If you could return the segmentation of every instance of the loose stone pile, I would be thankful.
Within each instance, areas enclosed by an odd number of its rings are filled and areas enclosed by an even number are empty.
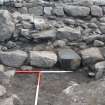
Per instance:
[[[100,78],[104,72],[104,68],[105,64],[103,63],[105,58],[104,50],[105,38],[105,2],[104,0],[98,1],[100,0],[73,0],[65,1],[67,0],[47,1],[49,0],[44,1],[40,0],[41,1],[35,0],[15,0],[11,1],[7,0],[8,1],[0,1],[1,6],[0,7],[0,60],[2,64],[13,67],[20,68],[23,66],[28,66],[46,68],[50,68],[58,66],[61,68],[66,69],[73,70],[77,70],[80,68],[84,68],[84,67],[88,69],[89,76],[94,76],[90,74],[95,74],[96,78]]]

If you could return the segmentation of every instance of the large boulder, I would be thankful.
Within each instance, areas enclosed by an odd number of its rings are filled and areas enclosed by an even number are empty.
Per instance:
[[[12,34],[15,30],[15,25],[13,21],[12,17],[8,10],[0,10],[0,41],[3,41],[8,39],[11,38]]]
[[[53,105],[104,105],[105,103],[105,83],[104,79],[103,81],[99,80],[101,81],[95,81],[87,84],[83,83],[85,84],[80,84],[73,82],[68,83],[70,84],[69,87],[68,87],[65,89],[63,91],[59,96],[57,100],[55,101]]]
[[[83,62],[83,64],[89,65],[90,64],[95,64],[96,62],[104,60],[103,54],[101,53],[100,49],[95,47],[90,47],[92,48],[86,48],[88,49],[81,50],[81,54]]]
[[[57,30],[57,39],[64,39],[77,40],[81,37],[81,33],[80,29],[73,28],[65,26],[66,27],[60,28]]]
[[[26,52],[19,50],[15,50],[17,51],[10,51],[8,52],[0,51],[0,59],[2,63],[8,66],[15,67],[19,67],[23,64],[27,57],[28,56]]]
[[[90,8],[82,6],[75,6],[71,5],[67,6],[67,4],[64,8],[64,11],[66,15],[70,16],[79,17],[77,16],[82,17],[88,16],[90,12]]]
[[[79,67],[81,63],[81,59],[79,55],[73,50],[71,49],[60,49],[58,52],[59,62],[61,67],[67,69],[73,69],[73,70],[78,68]]]
[[[36,66],[37,67],[41,67],[48,68],[52,67],[56,64],[57,60],[57,56],[54,52],[48,51],[30,51],[30,64]]]

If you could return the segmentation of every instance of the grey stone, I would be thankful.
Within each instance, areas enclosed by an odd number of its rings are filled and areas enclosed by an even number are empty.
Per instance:
[[[93,44],[95,47],[100,47],[104,46],[104,42],[103,42],[99,40],[95,40]]]
[[[32,29],[33,26],[30,22],[26,21],[22,21],[22,25],[24,29]]]
[[[105,17],[102,17],[98,20],[101,20],[99,21],[105,23]]]
[[[102,33],[105,34],[105,23],[100,23],[99,27]]]
[[[80,54],[81,52],[82,61],[83,59],[83,64],[87,65],[94,64],[99,61],[103,61],[104,59],[103,55],[101,53],[100,49],[96,47],[90,47],[92,48],[88,48],[83,50],[81,50]]]
[[[103,75],[103,74],[105,71],[105,61],[101,61],[103,62],[99,62],[95,64],[95,70],[96,72],[95,77],[96,79],[100,79]]]
[[[64,8],[65,14],[69,16],[79,17],[77,16],[83,17],[88,16],[90,12],[90,8],[82,6],[72,6],[74,5],[67,6],[67,4]]]
[[[88,27],[94,29],[98,28],[98,26],[94,23],[88,23]]]
[[[53,7],[44,7],[44,14],[48,16],[51,16],[52,12],[51,14],[52,8]]]
[[[75,20],[71,19],[67,19],[69,18],[66,19],[66,17],[63,21],[66,25],[75,25]]]
[[[13,21],[12,17],[8,10],[0,10],[0,41],[3,41],[8,39],[11,38],[12,34],[15,30],[15,25]]]
[[[35,7],[29,8],[29,12],[30,14],[34,14],[36,16],[41,16],[43,13],[43,7],[42,6],[39,6]]]
[[[0,72],[4,72],[5,70],[5,69],[4,65],[0,64]]]
[[[57,39],[64,39],[77,40],[80,38],[81,38],[81,31],[77,28],[73,28],[65,26],[66,27],[60,28],[57,30]]]
[[[45,30],[47,31],[42,31],[38,33],[33,33],[32,36],[34,39],[39,39],[52,40],[56,38],[56,31],[54,30]]]
[[[8,41],[6,45],[7,48],[15,48],[17,46],[15,42],[11,41]]]
[[[105,6],[105,1],[103,0],[94,0],[94,4],[97,5],[101,6]]]
[[[9,78],[14,77],[16,72],[14,71],[16,70],[9,70],[3,73]]]
[[[30,51],[30,64],[35,66],[40,67],[48,68],[52,67],[56,64],[57,60],[57,56],[54,52],[48,51]]]
[[[105,81],[103,80],[97,80],[99,81],[94,81],[92,82],[79,84],[77,83],[73,83],[73,82],[65,89],[63,91],[59,96],[58,94],[58,100],[57,98],[53,105],[104,105],[105,103],[105,91],[104,93],[105,89]]]
[[[103,16],[103,12],[101,7],[97,6],[92,6],[91,9],[91,14],[92,16],[101,17]]]
[[[64,47],[66,45],[65,41],[61,40],[56,40],[53,45],[55,46],[53,47]]]
[[[46,19],[44,19],[40,17],[35,17],[34,19],[34,23],[36,30],[44,30],[49,29],[49,25]]]
[[[73,4],[83,6],[91,7],[93,5],[93,1],[91,0],[73,0]]]
[[[0,86],[0,97],[6,94],[7,92],[5,87],[1,85]]]
[[[64,15],[64,11],[62,6],[56,6],[58,7],[54,7],[52,11],[52,14],[59,17],[63,17]]]
[[[71,49],[60,49],[58,52],[59,62],[61,67],[66,69],[70,69],[69,68],[74,70],[78,68],[79,67],[81,63],[81,59],[79,55],[74,51]]]
[[[0,58],[3,64],[7,65],[8,66],[15,67],[19,67],[23,64],[27,57],[28,56],[26,52],[19,50],[15,50],[17,51],[12,51],[6,52],[0,51]]]

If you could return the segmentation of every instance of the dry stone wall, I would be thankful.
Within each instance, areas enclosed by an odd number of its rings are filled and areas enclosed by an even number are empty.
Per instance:
[[[105,46],[104,48],[105,42],[105,1],[103,0],[44,0],[1,0],[0,3],[0,58],[1,64],[8,66],[19,68],[23,66],[27,66],[47,68],[57,67],[65,69],[73,70],[77,70],[81,68],[86,68],[88,71],[90,76],[94,76],[90,74],[92,74],[96,75],[98,71],[95,67],[96,64],[104,61],[105,53],[104,55]],[[103,68],[102,70],[98,70],[104,72]],[[98,77],[102,76],[103,75],[98,75]]]

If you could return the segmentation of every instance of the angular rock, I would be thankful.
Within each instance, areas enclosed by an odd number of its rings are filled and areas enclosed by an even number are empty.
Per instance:
[[[92,47],[90,48],[86,48],[88,49],[81,50],[81,54],[83,62],[84,65],[88,65],[93,64],[99,61],[103,61],[104,59],[103,55],[101,53],[100,49],[96,47]]]
[[[64,11],[66,15],[70,16],[79,17],[77,16],[82,17],[88,16],[90,12],[90,8],[82,6],[77,6],[69,5],[71,6],[66,6],[64,7]]]
[[[77,40],[81,37],[81,31],[79,29],[68,27],[64,26],[66,27],[60,28],[57,30],[57,39],[64,39]]]
[[[91,0],[73,0],[73,4],[83,6],[91,7],[93,5],[93,1]]]
[[[102,33],[105,34],[105,23],[100,23],[99,27]]]
[[[76,52],[71,49],[62,49],[58,51],[59,62],[61,67],[66,69],[70,69],[69,68],[74,70],[75,69],[76,69],[80,66],[81,62],[81,58],[80,57]]]
[[[44,7],[44,14],[48,16],[51,16],[52,12],[51,14],[52,8],[53,7]]]
[[[63,17],[64,15],[63,7],[62,6],[58,6],[54,8],[53,7],[52,14],[59,17]]]
[[[103,12],[101,7],[97,6],[92,6],[91,9],[91,14],[92,16],[101,17],[103,16]]]
[[[54,52],[48,51],[30,51],[30,64],[35,66],[40,67],[48,68],[52,67],[56,64],[57,60],[57,56]]]
[[[103,80],[100,80],[92,82],[86,84],[85,82],[84,84],[82,83],[83,84],[73,83],[73,82],[65,89],[63,91],[58,97],[58,98],[53,105],[104,105],[105,103],[105,91],[104,93],[105,89],[105,80],[101,81]]]
[[[34,18],[34,23],[36,30],[45,30],[49,28],[49,24],[48,24],[47,20],[46,20],[42,18],[38,17],[39,18]]]
[[[93,44],[95,47],[100,47],[104,46],[104,42],[103,42],[99,40],[95,40]]]
[[[39,6],[35,7],[29,8],[29,12],[30,14],[34,14],[34,16],[41,16],[43,13],[43,7],[42,6]]]
[[[95,77],[96,79],[100,79],[103,75],[103,74],[105,71],[105,61],[101,61],[103,62],[99,62],[95,64],[95,70],[96,72]]]
[[[32,35],[33,39],[38,39],[41,40],[39,39],[44,40],[52,40],[56,38],[56,31],[54,30],[45,30],[47,31],[42,31],[38,33],[33,33]]]
[[[15,30],[15,25],[13,21],[12,17],[8,10],[0,10],[0,41],[3,41],[8,39],[11,38],[12,34]]]
[[[12,51],[6,52],[0,51],[0,59],[2,63],[8,66],[15,67],[19,67],[23,64],[27,57],[28,56],[26,52],[19,50],[15,50],[17,51]]]
[[[6,92],[7,92],[5,87],[1,85],[0,86],[0,97],[6,94]]]

